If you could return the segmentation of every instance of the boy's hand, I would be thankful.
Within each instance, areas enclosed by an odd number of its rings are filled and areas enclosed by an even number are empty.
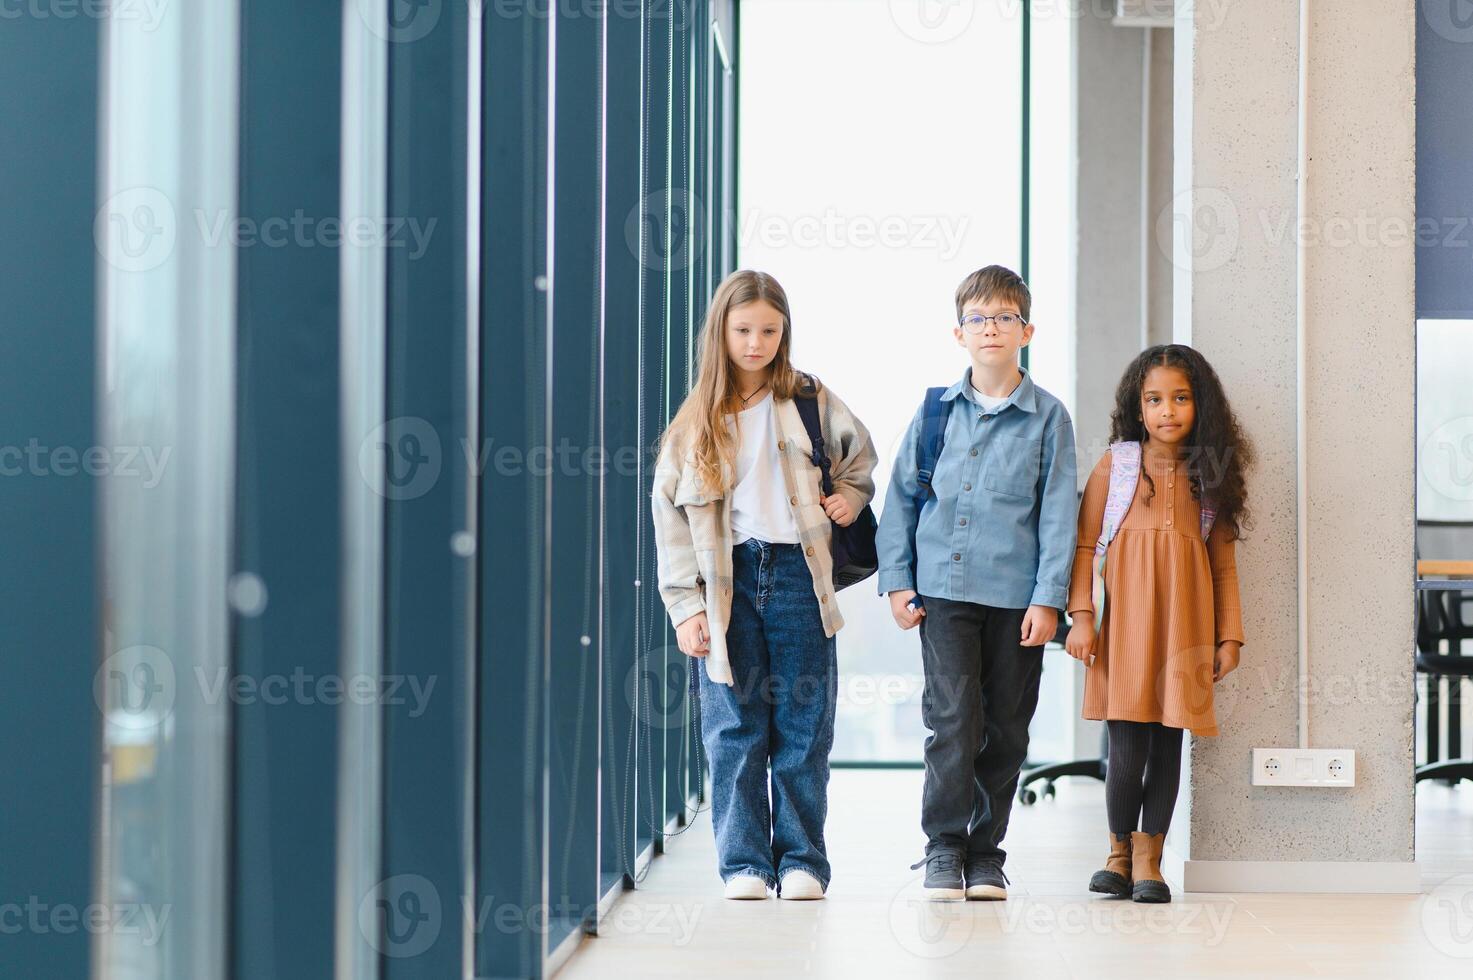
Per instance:
[[[1022,622],[1021,641],[1022,646],[1041,646],[1054,637],[1058,622],[1058,611],[1050,607],[1030,605]]]
[[[690,657],[703,658],[709,654],[710,631],[706,612],[700,612],[687,619],[676,627],[678,647],[683,653]]]
[[[1070,656],[1084,663],[1091,667],[1095,658],[1096,632],[1094,628],[1094,616],[1092,612],[1079,611],[1074,614],[1073,623],[1066,639],[1065,647]]]
[[[847,526],[853,522],[857,516],[848,501],[841,495],[836,493],[820,497],[820,502],[828,517],[835,523],[841,526]]]
[[[1213,678],[1214,682],[1220,681],[1229,673],[1239,666],[1240,648],[1238,641],[1228,640],[1217,645],[1214,657],[1214,669]]]
[[[916,597],[916,592],[912,590],[899,590],[888,593],[892,610],[892,614],[898,626],[903,630],[908,630],[917,626],[926,613],[925,608],[913,609],[909,607],[910,601]]]

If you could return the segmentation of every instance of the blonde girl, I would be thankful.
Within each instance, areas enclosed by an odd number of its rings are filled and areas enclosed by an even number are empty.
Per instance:
[[[834,635],[843,624],[833,587],[831,528],[853,522],[873,496],[876,455],[867,431],[836,395],[790,364],[792,325],[786,293],[770,275],[744,269],[723,280],[710,304],[700,339],[696,382],[661,441],[652,495],[659,587],[682,652],[705,662],[700,681],[701,728],[712,782],[712,817],[726,898],[763,899],[772,887],[783,899],[822,899],[831,875],[823,834],[837,689]],[[797,398],[816,398],[831,467],[832,493],[824,496],[809,439],[795,404]]]

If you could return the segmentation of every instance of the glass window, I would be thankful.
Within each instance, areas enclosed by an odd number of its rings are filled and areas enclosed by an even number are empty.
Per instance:
[[[1022,7],[979,4],[942,5],[923,18],[927,6],[867,0],[794,4],[770,0],[746,0],[741,9],[742,58],[763,68],[740,76],[739,212],[735,222],[740,265],[770,272],[786,287],[794,313],[794,360],[833,388],[869,427],[879,455],[876,506],[880,508],[894,455],[926,387],[955,382],[967,365],[953,338],[955,288],[967,273],[994,262],[1022,270]],[[1029,275],[1036,295],[1034,318],[1040,325],[1028,365],[1039,383],[1065,398],[1070,377],[1068,232],[1069,114],[1058,110],[1067,97],[1070,24],[1062,15],[1035,30],[1029,50],[1053,81],[1034,88]],[[921,679],[915,634],[901,635],[869,582],[842,593],[840,708],[833,757],[836,761],[917,761],[925,732],[920,716]]]

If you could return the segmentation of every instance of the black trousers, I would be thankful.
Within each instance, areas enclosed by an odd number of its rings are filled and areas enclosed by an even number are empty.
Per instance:
[[[1025,609],[999,608],[926,596],[926,614],[920,622],[924,672],[923,721],[932,734],[926,738],[922,828],[928,839],[927,852],[940,845],[963,847],[969,859],[990,858],[1002,862],[1007,854],[999,846],[1006,833],[1013,799],[1028,746],[1028,728],[1037,704],[1044,647],[1024,647],[1019,641]]]

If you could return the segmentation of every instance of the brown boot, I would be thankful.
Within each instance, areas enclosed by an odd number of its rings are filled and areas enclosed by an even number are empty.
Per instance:
[[[1131,834],[1111,834],[1110,835],[1110,853],[1103,869],[1094,873],[1089,884],[1089,891],[1123,897],[1131,895],[1132,883],[1132,845]]]
[[[1165,834],[1150,835],[1142,832],[1133,832],[1131,846],[1133,887],[1131,896],[1135,902],[1150,903],[1164,903],[1170,901],[1170,890],[1159,868]]]

